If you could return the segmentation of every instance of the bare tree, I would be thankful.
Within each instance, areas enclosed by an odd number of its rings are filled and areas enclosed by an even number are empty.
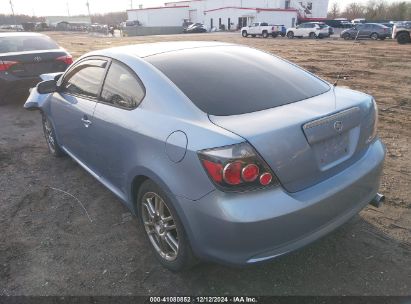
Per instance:
[[[360,18],[364,17],[365,13],[365,7],[358,3],[354,2],[347,5],[344,11],[344,17],[348,18],[346,19],[351,19]]]
[[[333,3],[328,13],[328,18],[330,19],[334,19],[339,17],[340,15],[340,8],[338,2],[333,2]]]
[[[392,20],[396,21],[405,20],[411,20],[411,1],[401,1],[390,3],[389,4],[384,0],[370,0],[364,6],[356,2],[353,2],[347,5],[342,13],[338,13],[338,17],[344,17],[348,19],[363,18],[370,21],[377,20]],[[329,18],[336,18],[337,13],[336,2],[331,6],[328,14]]]

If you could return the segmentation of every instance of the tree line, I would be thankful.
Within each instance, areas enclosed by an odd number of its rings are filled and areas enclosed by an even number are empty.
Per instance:
[[[107,24],[118,24],[127,20],[127,12],[110,12],[112,13],[100,14],[95,14],[91,15],[91,19],[92,23]],[[14,15],[10,15],[0,14],[0,25],[4,24],[5,25],[21,24],[25,22],[45,22],[45,18],[41,17],[31,16],[22,14]]]
[[[401,1],[390,3],[382,0],[378,1],[374,0],[369,0],[366,4],[362,4],[357,2],[353,2],[346,5],[344,9],[341,8],[338,2],[333,2],[330,7],[328,14],[328,18],[332,19],[339,18],[346,18],[350,20],[357,18],[364,18],[371,21],[374,20],[395,20],[393,21],[411,20],[411,1]]]

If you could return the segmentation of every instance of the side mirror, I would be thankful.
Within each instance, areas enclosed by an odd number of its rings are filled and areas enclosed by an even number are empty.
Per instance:
[[[57,80],[51,79],[53,80],[48,80],[41,82],[37,85],[37,90],[39,94],[47,94],[57,92],[58,88],[56,81]]]

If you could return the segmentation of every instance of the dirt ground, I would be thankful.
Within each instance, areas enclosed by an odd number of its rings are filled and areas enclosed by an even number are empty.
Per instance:
[[[387,198],[384,206],[379,209],[368,207],[337,231],[309,246],[269,263],[240,269],[213,264],[203,264],[185,273],[175,274],[164,269],[157,263],[144,238],[142,228],[117,198],[69,158],[54,159],[48,153],[42,133],[39,113],[22,110],[23,99],[0,107],[0,295],[113,295],[192,294],[300,295],[411,295],[411,117],[411,45],[399,45],[393,41],[363,41],[356,43],[333,39],[318,40],[242,38],[237,34],[212,34],[114,38],[93,37],[86,34],[50,33],[52,37],[76,57],[91,50],[126,44],[175,40],[214,40],[241,43],[272,52],[300,65],[329,81],[333,81],[346,60],[347,65],[339,84],[374,95],[380,108],[379,134],[387,147],[387,155],[381,189]],[[91,222],[78,202],[74,198],[55,189],[66,191],[82,201],[90,216]]]

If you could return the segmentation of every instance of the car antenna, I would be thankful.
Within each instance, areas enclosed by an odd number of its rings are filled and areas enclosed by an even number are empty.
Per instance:
[[[337,74],[337,78],[333,85],[336,86],[338,85],[338,81],[340,80],[341,76],[343,73],[346,65],[348,61],[350,56],[349,56],[352,52],[354,47],[356,44],[357,39],[359,35],[359,31],[357,28],[357,33],[354,40],[350,50],[346,57],[345,61],[344,62],[338,75]]]

